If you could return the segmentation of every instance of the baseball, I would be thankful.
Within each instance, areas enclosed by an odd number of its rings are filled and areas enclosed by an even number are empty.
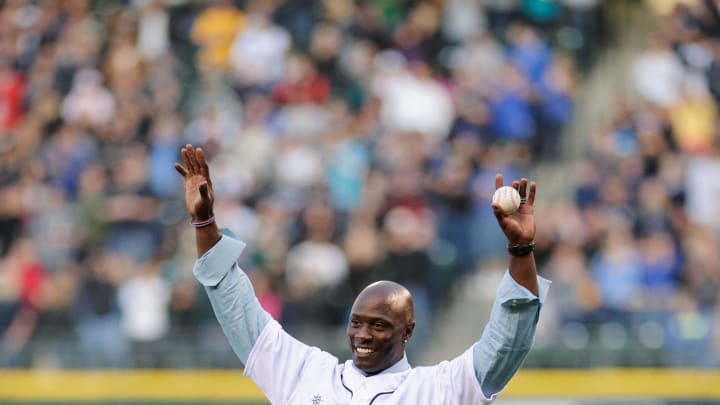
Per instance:
[[[505,214],[510,214],[516,211],[519,207],[521,198],[519,192],[515,188],[508,186],[504,186],[499,188],[494,192],[492,200],[493,204],[497,203]]]

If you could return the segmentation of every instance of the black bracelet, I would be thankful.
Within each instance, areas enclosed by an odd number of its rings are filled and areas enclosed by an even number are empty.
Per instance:
[[[534,241],[530,242],[531,243],[520,245],[508,245],[507,249],[509,254],[516,257],[521,257],[529,255],[530,253],[534,251],[535,243]]]

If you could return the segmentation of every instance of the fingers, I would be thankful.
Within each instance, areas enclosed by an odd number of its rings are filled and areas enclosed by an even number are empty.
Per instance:
[[[190,168],[192,173],[195,174],[199,174],[200,172],[200,167],[197,156],[196,151],[194,150],[192,145],[188,144],[186,146],[186,150],[189,162],[189,163],[192,167]]]
[[[519,193],[522,200],[526,199],[527,197],[527,184],[528,182],[526,178],[522,178],[518,183],[518,181],[514,181],[513,183],[513,187],[517,189]]]
[[[187,174],[187,170],[181,165],[179,163],[175,163],[174,166],[174,167],[179,174],[184,178]]]
[[[536,184],[534,181],[528,183],[528,180],[526,178],[522,178],[519,183],[517,188],[521,198],[521,204],[527,204],[531,206],[534,204],[535,197],[536,193]]]
[[[183,176],[187,174],[200,174],[209,179],[209,169],[202,148],[196,148],[195,150],[191,144],[187,144],[185,147],[181,148],[181,157],[186,168]]]
[[[512,181],[511,186],[516,189],[519,193],[521,198],[521,203],[526,203],[530,205],[534,203],[536,192],[536,182],[529,182],[527,178],[523,178],[521,179]],[[497,189],[503,186],[503,175],[497,172],[495,179],[495,185],[496,189]],[[495,205],[493,205],[493,210],[496,211]],[[499,215],[503,215],[501,210]],[[499,214],[495,211],[496,216]]]
[[[187,168],[187,172],[190,174],[194,174],[195,173],[191,159],[191,155],[193,154],[191,145],[187,144],[185,147],[181,148],[181,157],[186,168]]]
[[[527,197],[527,204],[532,206],[534,203],[536,192],[536,184],[534,181],[530,183],[529,189],[529,193]]]
[[[197,148],[196,151],[196,155],[200,173],[202,176],[209,180],[210,179],[209,172],[209,168],[207,163],[205,159],[204,152],[201,148]]]
[[[501,221],[506,215],[502,210],[498,204],[494,203],[493,202],[492,207],[494,215],[498,221]]]

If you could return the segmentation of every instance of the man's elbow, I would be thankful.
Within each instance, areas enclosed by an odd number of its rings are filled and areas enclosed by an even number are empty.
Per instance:
[[[504,361],[497,364],[488,371],[485,378],[479,379],[481,389],[486,398],[491,398],[501,392],[516,373],[521,366],[523,362],[530,350],[532,342],[526,346],[520,347],[514,347],[502,354],[502,358],[509,359],[509,361]]]

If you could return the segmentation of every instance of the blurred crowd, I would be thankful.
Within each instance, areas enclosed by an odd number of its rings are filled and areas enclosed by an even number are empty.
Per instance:
[[[369,282],[381,278],[401,282],[413,292],[418,329],[410,349],[420,351],[428,343],[431,321],[452,299],[453,286],[484,268],[482,264],[506,260],[505,242],[489,206],[497,171],[509,179],[528,176],[535,164],[560,161],[563,130],[572,118],[579,79],[589,69],[602,40],[600,0],[214,0],[54,1],[4,0],[0,14],[0,366],[95,367],[186,367],[235,365],[205,296],[190,273],[195,258],[194,235],[186,216],[180,179],[172,167],[185,143],[204,147],[211,165],[219,223],[249,244],[239,261],[252,279],[261,304],[293,334],[331,348],[344,348],[344,321],[355,293]],[[720,159],[717,142],[720,93],[720,21],[714,0],[681,2],[657,22],[658,28],[628,73],[641,101],[618,100],[616,120],[592,132],[591,150],[567,175],[566,185],[575,198],[540,207],[536,257],[542,274],[554,280],[552,299],[547,302],[539,344],[582,350],[598,340],[602,354],[633,344],[668,355],[654,364],[717,364],[718,328]],[[639,359],[627,355],[613,361],[630,364]]]
[[[718,140],[720,93],[720,6],[713,0],[667,2],[657,19],[642,51],[635,55],[627,78],[637,98],[617,100],[612,121],[592,131],[590,148],[573,170],[573,200],[566,205],[549,207],[555,219],[553,227],[541,226],[538,243],[545,246],[540,254],[548,276],[554,280],[552,310],[545,313],[552,321],[545,325],[556,330],[546,336],[563,343],[566,348],[579,349],[596,344],[598,360],[603,364],[686,365],[717,366],[720,362],[720,202],[720,152]]]

